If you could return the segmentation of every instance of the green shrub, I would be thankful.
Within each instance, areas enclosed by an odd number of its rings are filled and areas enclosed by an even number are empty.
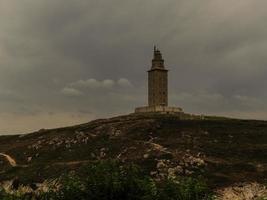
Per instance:
[[[176,180],[167,180],[162,183],[162,187],[160,187],[159,192],[159,199],[170,200],[211,200],[212,198],[212,193],[204,182],[190,177],[186,178],[185,178],[180,177],[182,178],[180,178]]]
[[[120,163],[112,161],[102,161],[85,167],[80,175],[72,175],[64,176],[61,180],[61,187],[56,192],[52,190],[46,193],[39,194],[37,197],[32,194],[14,195],[8,195],[2,190],[0,190],[0,199],[3,200],[211,200],[211,194],[207,186],[201,181],[191,178],[180,178],[176,180],[166,180],[160,183],[156,182],[148,176],[144,175],[140,169],[140,168],[134,165],[121,165]]]
[[[142,174],[139,168],[133,165],[122,167],[119,163],[111,161],[104,161],[99,163],[93,164],[87,167],[84,173],[84,178],[79,178],[67,177],[63,182],[63,186],[60,190],[57,196],[58,199],[67,200],[75,199],[80,200],[86,199],[95,200],[138,200],[149,200],[155,199],[157,193],[155,192],[157,191],[153,180],[150,178]]]

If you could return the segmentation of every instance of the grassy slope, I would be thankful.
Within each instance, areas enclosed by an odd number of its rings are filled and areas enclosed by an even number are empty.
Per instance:
[[[266,181],[267,177],[267,121],[240,120],[210,117],[203,120],[181,120],[178,116],[170,115],[129,115],[103,120],[98,120],[85,124],[72,127],[50,130],[45,130],[23,136],[6,136],[0,137],[0,151],[9,154],[17,160],[19,166],[15,168],[11,168],[5,163],[0,164],[0,180],[12,178],[17,175],[26,181],[41,181],[45,178],[57,177],[64,171],[75,169],[88,162],[92,162],[99,159],[116,158],[126,162],[134,162],[140,164],[148,172],[155,170],[158,159],[166,159],[171,160],[173,164],[180,162],[185,154],[189,154],[195,156],[201,154],[207,165],[202,173],[208,180],[210,184],[215,186],[226,185],[236,182],[251,181]],[[151,143],[163,146],[166,150],[162,151],[151,148]],[[145,153],[150,156],[145,158]]]

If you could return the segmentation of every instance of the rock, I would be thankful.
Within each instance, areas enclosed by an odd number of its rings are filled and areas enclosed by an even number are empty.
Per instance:
[[[233,186],[228,187],[217,191],[217,196],[218,200],[246,200],[267,199],[267,190],[265,186],[258,183],[240,183],[240,184]]]
[[[93,153],[90,154],[92,158],[96,158],[96,155]]]
[[[106,155],[106,148],[101,148],[100,150],[100,154],[99,155],[100,159],[104,158]]]
[[[144,154],[143,157],[145,159],[147,159],[149,156],[149,154]]]

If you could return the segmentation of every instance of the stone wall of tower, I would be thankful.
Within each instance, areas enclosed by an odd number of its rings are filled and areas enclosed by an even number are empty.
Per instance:
[[[150,105],[143,107],[139,107],[135,109],[135,113],[156,113],[169,114],[173,113],[178,114],[181,116],[186,116],[183,114],[183,110],[179,107],[168,107],[168,71],[165,67],[164,62],[164,60],[160,51],[155,47],[154,48],[154,54],[153,56],[151,69],[148,72],[148,104]]]
[[[164,64],[164,60],[160,51],[155,47],[154,48],[154,53],[152,61],[152,65],[151,69],[148,71],[148,99],[149,106],[168,106],[168,70],[166,70]]]
[[[149,106],[168,106],[168,70],[164,69],[160,69],[156,68],[158,69],[152,69],[149,71],[148,72],[148,98]]]

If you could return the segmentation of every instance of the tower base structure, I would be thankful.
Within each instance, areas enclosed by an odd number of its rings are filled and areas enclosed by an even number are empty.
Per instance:
[[[161,113],[165,114],[174,113],[181,113],[183,112],[182,108],[176,107],[160,106],[148,106],[144,107],[139,107],[135,109],[135,113]]]

